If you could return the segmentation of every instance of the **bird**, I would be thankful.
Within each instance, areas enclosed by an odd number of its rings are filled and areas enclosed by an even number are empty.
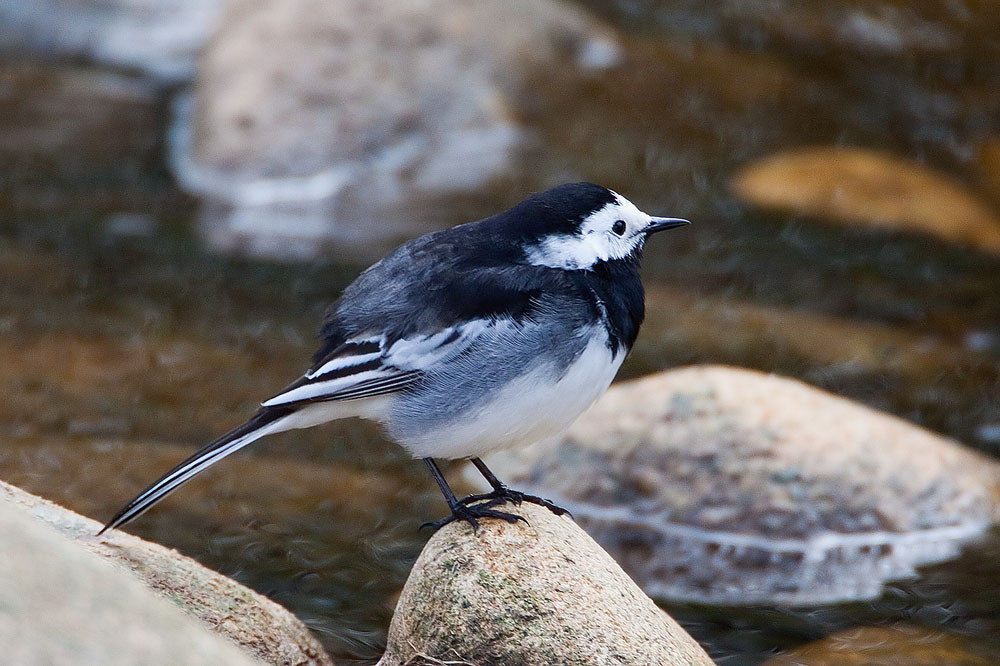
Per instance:
[[[307,372],[265,402],[249,420],[209,443],[166,473],[119,510],[98,534],[128,524],[208,467],[266,435],[356,416],[378,422],[391,439],[425,463],[447,502],[450,516],[426,524],[436,528],[458,519],[477,530],[480,519],[525,520],[517,514],[498,509],[507,504],[536,503],[560,515],[569,512],[548,500],[509,488],[480,459],[495,450],[524,446],[554,436],[566,428],[608,388],[635,341],[645,313],[644,291],[638,270],[645,243],[652,234],[690,224],[686,219],[650,216],[615,191],[587,182],[564,184],[530,196],[503,213],[427,234],[409,241],[361,273],[329,307],[319,332],[320,345]],[[493,491],[457,499],[434,459],[468,459],[483,475]]]

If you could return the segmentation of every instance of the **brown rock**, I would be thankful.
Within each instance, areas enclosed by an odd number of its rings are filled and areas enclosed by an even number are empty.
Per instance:
[[[1000,219],[994,210],[965,187],[947,176],[925,167],[885,153],[857,148],[817,147],[789,151],[771,156],[745,166],[733,176],[731,186],[736,194],[754,205],[808,215],[843,224],[894,228],[931,234],[942,239],[1000,253]]]
[[[272,664],[333,664],[302,623],[281,606],[176,552],[121,532],[112,532],[99,539],[94,536],[101,527],[98,523],[0,481],[0,505],[16,507],[33,517],[51,533],[48,540],[65,542],[66,561],[59,563],[58,571],[75,580],[89,575],[75,569],[68,552],[80,551],[72,560],[80,560],[83,572],[103,567],[100,563],[82,553],[81,546],[109,562],[126,575],[102,575],[97,584],[127,587],[136,579],[157,592],[160,599],[165,598],[217,632],[230,639],[264,662]],[[175,639],[158,638],[164,651],[162,659],[140,658],[130,663],[217,663],[212,657],[199,656],[196,649],[188,659],[182,656],[188,640],[186,630],[174,634]],[[128,627],[107,626],[98,621],[98,630],[111,636],[130,635]],[[100,659],[85,659],[80,663],[106,663]],[[218,663],[238,663],[232,660],[222,661]]]
[[[789,379],[733,368],[705,366],[680,369],[617,385],[575,423],[561,442],[491,457],[496,472],[515,487],[526,487],[563,503],[652,596],[732,603],[818,603],[878,596],[883,581],[914,575],[914,566],[953,557],[961,544],[978,536],[997,515],[998,463],[910,424]]]
[[[449,524],[431,538],[412,569],[390,626],[388,646],[379,666],[448,663],[581,666],[587,664],[713,664],[705,652],[668,616],[651,601],[603,550],[567,517],[558,517],[542,507],[524,504],[517,509],[531,524],[484,520],[477,535],[465,524]]]
[[[971,639],[919,626],[901,624],[889,627],[859,627],[848,629],[776,656],[766,661],[764,666],[796,666],[804,664],[811,666],[936,666],[944,664],[951,666],[988,666],[996,663],[996,655],[985,649],[976,646]]]

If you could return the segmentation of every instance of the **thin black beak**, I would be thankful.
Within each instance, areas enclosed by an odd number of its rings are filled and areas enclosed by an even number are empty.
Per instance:
[[[690,225],[690,221],[678,218],[669,218],[651,217],[650,224],[644,229],[647,236],[657,232],[680,227]]]

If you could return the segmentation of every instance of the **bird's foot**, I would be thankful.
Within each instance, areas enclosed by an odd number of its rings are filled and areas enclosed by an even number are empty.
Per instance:
[[[525,518],[519,515],[495,510],[491,507],[496,505],[491,502],[479,504],[465,504],[463,499],[452,507],[452,514],[442,520],[426,522],[421,525],[420,529],[428,527],[435,531],[448,524],[457,520],[465,520],[473,529],[474,533],[478,533],[479,519],[490,518],[501,519],[513,524],[519,521],[528,522]]]
[[[572,515],[568,510],[555,504],[550,500],[534,495],[528,494],[502,486],[489,493],[471,495],[459,500],[459,504],[468,506],[483,501],[482,507],[495,507],[506,503],[510,503],[516,506],[524,502],[535,504],[546,508],[556,515]]]

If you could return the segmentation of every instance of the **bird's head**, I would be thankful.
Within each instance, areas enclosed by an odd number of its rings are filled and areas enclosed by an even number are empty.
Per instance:
[[[643,212],[622,196],[609,189],[589,183],[575,183],[560,186],[533,196],[509,212],[513,223],[519,226],[525,238],[524,250],[526,258],[531,264],[569,270],[587,270],[602,262],[639,258],[647,238],[655,232],[687,225],[688,221],[676,218],[653,217]]]

